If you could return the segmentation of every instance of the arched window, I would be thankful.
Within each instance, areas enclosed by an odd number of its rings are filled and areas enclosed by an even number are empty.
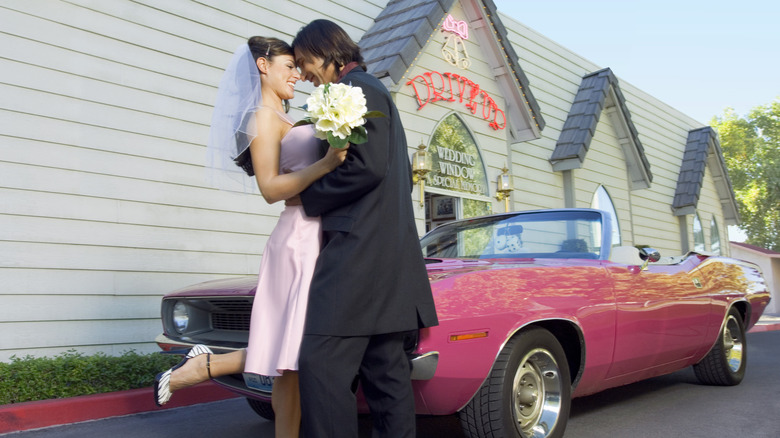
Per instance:
[[[433,134],[429,146],[433,169],[427,176],[426,185],[432,188],[438,188],[488,197],[489,193],[487,174],[477,143],[466,125],[456,114],[452,113],[444,118],[439,124]]]
[[[609,213],[611,219],[612,237],[612,245],[617,246],[621,245],[622,241],[620,228],[617,216],[617,214],[612,201],[606,189],[601,184],[594,194],[591,205],[592,208],[604,211]]]
[[[705,242],[702,224],[699,217],[698,213],[694,214],[693,223],[694,250],[694,251],[699,252],[703,252],[706,250],[705,246]]]
[[[715,217],[713,217],[711,221],[710,228],[710,234],[711,250],[714,254],[718,255],[722,255],[721,250],[721,245],[720,241],[719,230]]]

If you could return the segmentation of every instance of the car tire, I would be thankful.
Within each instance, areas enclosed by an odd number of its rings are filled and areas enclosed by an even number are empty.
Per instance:
[[[702,384],[722,386],[732,386],[737,385],[743,380],[747,363],[747,347],[745,331],[742,317],[738,310],[732,307],[728,314],[717,341],[705,357],[698,363],[693,366],[696,377]]]
[[[571,405],[571,380],[568,363],[562,346],[550,332],[541,328],[531,328],[520,333],[509,340],[499,355],[488,377],[470,402],[458,413],[465,435],[472,438],[524,437],[545,438],[563,437]]]
[[[265,419],[273,421],[275,420],[275,415],[271,403],[255,399],[247,398],[247,401],[251,408],[260,416]]]

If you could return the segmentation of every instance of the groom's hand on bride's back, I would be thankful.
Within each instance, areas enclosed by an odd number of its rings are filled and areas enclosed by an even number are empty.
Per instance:
[[[286,200],[285,201],[285,205],[288,206],[302,205],[302,202],[299,194],[294,196]]]

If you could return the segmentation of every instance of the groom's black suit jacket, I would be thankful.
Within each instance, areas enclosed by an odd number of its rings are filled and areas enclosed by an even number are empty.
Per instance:
[[[411,193],[413,185],[406,138],[397,109],[386,87],[376,78],[357,67],[346,74],[340,82],[362,88],[369,111],[378,110],[389,117],[367,118],[368,142],[358,145],[351,145],[344,163],[302,192],[301,197],[307,216],[321,216],[324,241],[312,280],[305,330],[305,334],[340,336],[362,336],[403,331],[436,325],[437,317],[414,220]],[[323,152],[329,146],[323,140]]]

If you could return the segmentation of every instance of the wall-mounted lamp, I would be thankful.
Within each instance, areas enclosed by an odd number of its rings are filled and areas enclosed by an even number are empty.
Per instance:
[[[512,185],[512,181],[511,176],[508,172],[508,168],[504,167],[501,174],[497,177],[497,188],[496,199],[500,201],[503,200],[505,201],[505,211],[509,213],[509,193],[513,190]]]
[[[418,151],[414,152],[412,159],[413,181],[419,184],[420,192],[420,207],[425,205],[424,185],[426,176],[432,169],[432,166],[429,154],[425,151],[426,147],[422,142],[418,147]]]

